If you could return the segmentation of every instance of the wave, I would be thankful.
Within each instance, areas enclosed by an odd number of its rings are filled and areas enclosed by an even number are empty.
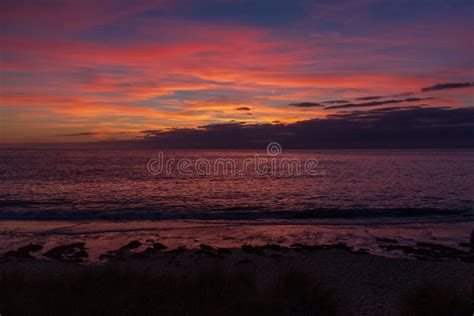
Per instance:
[[[224,209],[210,210],[182,210],[166,211],[128,210],[124,209],[103,211],[60,211],[46,210],[16,211],[0,211],[0,220],[227,220],[231,221],[246,220],[256,221],[261,220],[289,220],[301,222],[312,222],[316,221],[335,224],[348,221],[375,222],[417,222],[424,221],[449,222],[474,221],[474,211],[465,209],[407,208],[356,208],[350,209],[328,208],[322,208],[298,210],[269,210],[250,208],[233,207]]]

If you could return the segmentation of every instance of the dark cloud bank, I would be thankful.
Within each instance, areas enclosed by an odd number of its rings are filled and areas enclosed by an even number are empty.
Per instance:
[[[376,109],[365,111],[349,111],[336,114],[324,119],[315,119],[289,124],[259,124],[255,125],[239,122],[224,124],[209,125],[194,129],[176,129],[165,131],[146,131],[144,139],[133,142],[136,146],[163,148],[190,148],[213,149],[238,148],[264,148],[270,141],[278,141],[286,149],[339,148],[474,148],[474,108],[457,108],[417,106]]]
[[[358,98],[354,100],[365,101],[370,101],[368,102],[363,102],[355,103],[344,100],[338,100],[324,101],[320,103],[314,102],[310,102],[292,103],[288,106],[294,107],[301,108],[324,107],[325,110],[331,109],[342,109],[364,107],[372,107],[384,105],[389,104],[401,103],[405,102],[407,103],[433,99],[433,97],[413,97],[401,99],[390,99],[377,101],[373,101],[385,98],[387,98],[382,96],[370,96],[368,97]]]
[[[344,109],[348,108],[369,107],[380,106],[382,105],[399,103],[406,102],[418,102],[420,101],[434,99],[431,97],[422,98],[412,97],[414,98],[396,99],[392,99],[381,101],[375,101],[360,103],[350,103],[339,105],[334,105],[326,107],[324,108],[327,109]],[[364,98],[359,98],[359,100],[372,100],[381,98],[383,97],[368,97]]]
[[[433,97],[426,97],[422,98],[418,97],[407,97],[407,96],[413,95],[413,92],[407,92],[396,95],[386,96],[376,95],[378,96],[369,96],[356,98],[353,100],[358,102],[353,102],[342,100],[333,100],[318,102],[308,102],[292,103],[288,106],[302,108],[323,107],[327,110],[342,109],[362,107],[371,107],[404,102],[420,102],[418,101],[433,99]],[[455,83],[442,83],[427,87],[420,88],[420,92],[429,92],[443,90],[466,88],[474,87],[474,83],[470,82],[459,82]],[[400,99],[392,99],[395,97],[406,97],[408,98]],[[359,102],[360,101],[370,101],[368,102]]]
[[[90,132],[89,132],[84,132],[80,133],[64,134],[60,134],[56,136],[69,137],[86,136],[88,136],[98,135],[98,133]]]
[[[234,110],[241,111],[250,111],[251,109],[252,108],[245,106],[241,106],[243,107],[238,107]]]
[[[442,90],[451,89],[467,88],[472,87],[474,86],[474,83],[466,82],[462,83],[448,83],[438,84],[433,86],[427,87],[422,88],[421,91],[425,92]]]
[[[303,102],[299,103],[293,103],[289,104],[289,106],[301,108],[322,107],[320,106],[324,106],[322,104],[314,102]]]

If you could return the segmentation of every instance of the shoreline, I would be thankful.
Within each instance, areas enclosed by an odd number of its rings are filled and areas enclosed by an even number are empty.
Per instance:
[[[144,251],[155,243],[161,243],[170,249],[184,247],[192,249],[199,248],[202,243],[217,248],[239,248],[243,245],[262,246],[273,244],[288,248],[296,244],[317,247],[341,244],[355,252],[365,252],[375,255],[396,258],[410,258],[442,260],[452,258],[469,259],[472,223],[454,223],[422,224],[418,223],[389,225],[383,224],[369,226],[353,225],[306,225],[268,222],[188,221],[141,221],[137,222],[121,221],[0,221],[0,258],[3,253],[15,251],[23,247],[33,244],[42,247],[31,255],[36,257],[57,247],[78,243],[84,243],[83,250],[87,250],[87,261],[97,262],[108,251],[114,251],[133,241],[139,242],[140,246],[134,251],[139,252]]]

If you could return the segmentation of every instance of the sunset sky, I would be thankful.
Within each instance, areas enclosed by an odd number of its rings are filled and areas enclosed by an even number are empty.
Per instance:
[[[398,107],[443,107],[467,109],[473,106],[474,86],[474,4],[473,0],[387,1],[361,0],[293,1],[199,0],[141,0],[135,1],[113,0],[33,0],[29,1],[5,0],[0,3],[1,90],[0,121],[1,143],[69,142],[144,138],[148,131],[165,131],[171,128],[195,128],[222,123],[269,124],[286,124],[347,114],[351,111],[367,111]]]

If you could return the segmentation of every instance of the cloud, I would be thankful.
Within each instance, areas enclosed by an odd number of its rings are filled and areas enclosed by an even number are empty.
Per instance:
[[[245,106],[241,106],[243,107],[238,107],[234,110],[241,111],[250,111],[251,109],[252,108]]]
[[[246,124],[242,122],[233,122],[225,124],[205,125],[195,129],[176,129],[165,131],[148,131],[143,140],[134,144],[146,147],[179,148],[264,148],[270,141],[279,141],[284,148],[293,149],[334,148],[451,148],[474,147],[474,108],[460,108],[413,106],[400,107],[382,108],[365,111],[352,111],[330,115],[328,118],[307,120],[289,124]]]
[[[353,107],[374,106],[381,105],[386,103],[411,102],[415,102],[420,101],[426,99],[416,98],[409,98],[402,100],[395,100],[391,99],[384,101],[373,102],[361,103],[355,103],[350,101],[344,100],[333,100],[323,101],[319,103],[313,102],[308,102],[294,103],[290,104],[290,106],[303,108],[308,107],[315,107],[327,105],[331,105],[324,108],[326,109],[349,108]],[[370,96],[353,98],[352,100],[359,101],[368,101],[384,99],[399,97],[405,97],[409,96],[413,94],[412,92],[408,92],[385,96]]]
[[[289,106],[301,108],[322,107],[320,106],[324,106],[322,104],[313,102],[304,102],[300,103],[293,103],[289,104]]]
[[[356,98],[356,100],[364,101],[375,100],[385,98],[382,96],[366,96],[368,97],[364,97]]]
[[[397,99],[393,99],[381,101],[377,101],[361,103],[352,103],[340,105],[337,105],[325,107],[325,109],[342,109],[351,108],[366,107],[381,106],[379,105],[393,104],[405,102],[418,102],[420,101],[433,99],[432,97],[428,97],[424,98],[412,97],[414,98]]]
[[[349,101],[343,100],[331,100],[327,101],[323,101],[322,103],[327,104],[343,104],[350,103]]]
[[[438,84],[431,86],[422,88],[421,91],[425,92],[442,90],[449,89],[467,88],[470,87],[474,86],[474,83],[466,82],[462,83],[448,83]]]
[[[65,137],[71,137],[86,136],[90,136],[97,135],[100,133],[90,132],[83,132],[81,133],[64,134],[58,135],[56,136]]]
[[[237,122],[233,121],[229,123],[217,123],[200,126],[198,127],[200,128],[208,130],[222,130],[232,128],[246,127],[245,122]],[[189,130],[195,130],[193,129],[186,129]]]
[[[74,137],[87,136],[106,135],[118,135],[127,134],[127,132],[81,132],[79,133],[75,133],[65,134],[55,135],[58,137]]]

